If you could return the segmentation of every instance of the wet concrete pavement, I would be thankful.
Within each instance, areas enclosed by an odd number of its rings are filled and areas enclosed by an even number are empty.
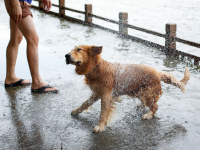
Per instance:
[[[9,38],[9,29],[8,18],[4,9],[2,0],[0,3],[0,30],[1,34],[0,39],[0,134],[0,149],[4,150],[27,149],[39,149],[43,150],[56,149],[74,150],[87,149],[118,149],[186,149],[198,150],[200,145],[200,122],[199,118],[200,110],[200,96],[199,92],[200,86],[200,67],[191,65],[193,64],[189,61],[182,62],[178,59],[166,57],[162,52],[133,42],[122,39],[115,35],[100,30],[82,26],[32,10],[34,15],[34,20],[40,39],[39,51],[40,59],[40,72],[43,79],[51,85],[58,87],[61,90],[56,94],[33,94],[30,90],[30,86],[9,88],[4,89],[5,67],[5,51]],[[64,55],[70,51],[74,46],[81,44],[96,45],[103,46],[103,52],[102,57],[110,62],[133,63],[140,63],[152,66],[161,71],[171,72],[176,78],[180,79],[183,77],[185,66],[189,68],[191,74],[191,78],[186,88],[186,94],[182,94],[181,90],[170,85],[162,83],[163,95],[158,102],[159,108],[154,119],[145,121],[141,119],[144,110],[137,110],[136,106],[140,104],[139,100],[125,97],[121,103],[117,103],[117,111],[112,122],[107,126],[105,131],[101,133],[92,133],[93,127],[98,124],[100,112],[100,101],[94,104],[89,112],[84,112],[76,117],[70,115],[71,111],[79,106],[90,96],[91,92],[89,88],[83,82],[83,76],[77,76],[74,71],[74,66],[65,64],[65,60]],[[31,79],[26,58],[26,43],[24,39],[19,49],[19,54],[16,67],[16,73],[20,78]]]

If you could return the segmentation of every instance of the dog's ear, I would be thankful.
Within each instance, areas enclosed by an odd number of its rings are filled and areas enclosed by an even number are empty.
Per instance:
[[[97,54],[96,55],[101,53],[102,51],[103,46],[102,48],[102,46],[96,47],[98,46],[92,46],[92,48],[93,54]]]

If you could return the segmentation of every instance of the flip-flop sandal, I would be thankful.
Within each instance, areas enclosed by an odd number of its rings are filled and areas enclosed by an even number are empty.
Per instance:
[[[44,86],[38,89],[31,89],[31,92],[38,93],[56,93],[59,91],[57,90],[49,91],[45,91],[45,89],[49,88],[53,88],[51,87],[53,86],[48,85]]]
[[[14,83],[8,84],[4,84],[6,88],[7,87],[13,87],[17,86],[30,85],[32,83],[27,83],[23,84],[22,81],[23,83],[24,79],[20,79],[20,80]]]

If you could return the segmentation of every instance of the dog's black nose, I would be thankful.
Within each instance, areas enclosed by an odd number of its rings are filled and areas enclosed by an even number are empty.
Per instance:
[[[70,62],[70,57],[71,55],[70,54],[66,54],[65,56],[67,64],[71,63]]]
[[[68,61],[69,60],[71,56],[70,54],[66,54],[65,57]]]
[[[65,57],[68,58],[70,57],[70,54],[66,54]]]

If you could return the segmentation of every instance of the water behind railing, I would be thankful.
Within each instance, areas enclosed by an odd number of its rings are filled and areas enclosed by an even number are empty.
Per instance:
[[[93,4],[93,14],[112,19],[118,21],[119,19],[119,12],[128,12],[128,22],[129,24],[148,29],[159,32],[165,34],[165,27],[166,23],[173,23],[177,24],[177,37],[198,43],[200,43],[200,29],[199,31],[200,25],[200,14],[199,9],[200,5],[199,0],[193,0],[189,1],[185,0],[161,0],[163,1],[157,0],[152,1],[144,0],[125,0],[127,1],[121,0],[116,1],[114,0],[88,0],[84,1],[79,0],[75,0],[71,1],[66,1],[64,6],[71,8],[84,11],[84,4]],[[138,37],[163,45],[165,44],[165,39],[151,35],[135,30],[129,29],[129,34]],[[183,44],[177,42],[177,49],[186,52],[199,56],[200,56],[200,49]],[[102,21],[97,19],[93,19],[93,22],[118,31],[118,26],[113,24]],[[80,19],[84,20],[84,15],[67,11],[66,10],[66,15],[68,15]],[[52,3],[58,4],[58,0],[52,0]],[[58,12],[58,8],[53,7],[52,10]]]

